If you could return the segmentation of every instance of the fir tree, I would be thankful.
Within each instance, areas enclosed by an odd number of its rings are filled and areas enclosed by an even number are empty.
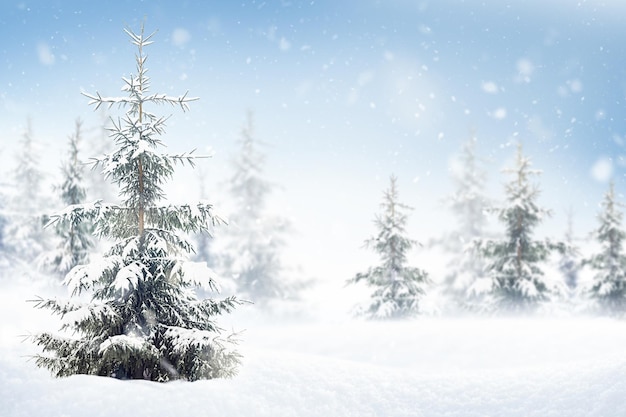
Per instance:
[[[109,119],[107,115],[109,113],[108,109],[101,107],[98,114],[100,120],[97,125],[86,130],[87,148],[92,150],[92,155],[104,155],[112,152],[114,143],[110,140],[107,125]],[[85,171],[86,195],[86,201],[92,201],[98,199],[111,202],[118,200],[117,192],[114,185],[99,171],[94,164],[93,169]]]
[[[626,235],[622,227],[622,219],[623,215],[619,208],[624,205],[616,201],[613,182],[611,182],[609,189],[604,198],[602,205],[603,209],[598,218],[600,225],[594,233],[596,239],[601,245],[600,252],[583,261],[583,266],[587,266],[596,271],[591,284],[586,291],[592,299],[597,302],[601,310],[616,314],[623,314],[626,310],[626,256],[623,249],[623,243]]]
[[[75,225],[58,221],[55,225],[55,229],[59,242],[55,250],[45,253],[41,262],[44,268],[50,269],[64,277],[74,266],[87,263],[89,251],[95,246],[92,238],[93,228],[90,222],[85,221]],[[61,194],[61,199],[65,206],[74,206],[85,202],[86,192],[83,183],[83,164],[78,160],[79,144],[82,139],[82,123],[79,119],[75,121],[75,133],[69,137],[69,147],[68,158],[62,166],[63,182],[58,188]]]
[[[407,266],[407,253],[418,243],[406,237],[406,227],[408,215],[404,212],[412,208],[398,202],[398,192],[396,182],[396,177],[391,176],[389,189],[385,191],[382,205],[382,213],[375,217],[375,224],[379,232],[365,241],[365,246],[372,249],[379,254],[382,262],[379,266],[369,268],[367,272],[358,274],[347,282],[352,283],[364,282],[369,286],[374,288],[371,301],[363,313],[366,317],[379,319],[408,317],[420,312],[419,301],[425,293],[424,288],[429,281],[427,273],[418,268]]]
[[[563,251],[566,246],[562,243],[554,243],[549,240],[533,240],[533,232],[546,216],[550,215],[550,211],[538,206],[536,201],[539,195],[539,188],[530,182],[530,175],[540,175],[540,171],[530,169],[531,165],[530,159],[523,156],[521,143],[517,150],[516,167],[504,171],[513,174],[513,178],[506,186],[506,206],[494,209],[499,219],[506,227],[505,239],[499,240],[485,240],[477,242],[477,248],[487,260],[486,274],[487,286],[483,285],[485,280],[476,281],[475,289],[488,291],[490,308],[515,312],[530,312],[559,292],[559,286],[545,276],[540,266],[554,250]]]
[[[160,137],[164,132],[166,118],[151,113],[150,106],[168,104],[186,111],[192,99],[185,94],[179,97],[150,93],[144,48],[151,43],[152,35],[144,36],[143,26],[139,34],[126,30],[138,52],[136,56],[136,74],[124,79],[125,97],[102,97],[99,93],[86,95],[94,106],[118,106],[126,109],[125,115],[113,123],[110,134],[116,145],[115,151],[95,161],[107,177],[120,186],[121,205],[108,205],[100,202],[70,206],[52,221],[75,225],[84,220],[92,220],[98,237],[113,239],[115,243],[100,260],[92,258],[89,264],[76,266],[64,279],[74,295],[70,300],[38,300],[37,307],[49,309],[62,318],[62,330],[71,331],[72,335],[44,333],[35,336],[34,341],[44,349],[36,358],[36,363],[51,370],[57,376],[84,374],[161,381],[176,379],[192,380],[234,375],[240,357],[232,347],[230,336],[224,339],[214,320],[216,315],[230,311],[238,302],[236,298],[198,300],[194,289],[199,283],[216,290],[214,277],[184,259],[193,248],[181,235],[207,229],[210,224],[218,223],[222,220],[213,214],[211,205],[201,203],[177,206],[159,203],[164,199],[163,183],[172,176],[176,163],[193,165],[193,156],[189,154],[171,155],[157,152],[162,144]],[[90,302],[83,303],[76,296],[90,294]]]
[[[456,217],[458,226],[455,232],[445,240],[446,249],[454,254],[452,260],[448,266],[448,273],[445,279],[448,290],[458,303],[465,304],[468,296],[468,290],[475,281],[482,276],[484,265],[484,260],[474,255],[470,249],[474,240],[484,238],[487,222],[486,213],[489,201],[485,194],[486,173],[481,167],[475,153],[476,139],[474,135],[463,147],[460,157],[460,168],[454,173],[455,193],[448,199],[449,207]]]
[[[17,156],[17,164],[13,174],[14,191],[9,201],[6,231],[6,241],[8,245],[8,250],[15,259],[23,262],[27,265],[31,263],[47,249],[47,238],[42,229],[44,218],[41,213],[43,205],[42,186],[43,175],[40,169],[39,153],[33,137],[31,120],[29,118],[20,145],[20,150]]]
[[[564,276],[565,282],[571,293],[574,293],[578,284],[578,276],[580,268],[580,262],[577,260],[579,255],[578,249],[574,246],[573,225],[573,212],[570,208],[567,213],[567,228],[565,233],[564,242],[566,246],[566,249],[561,258],[559,264],[559,269]]]
[[[211,253],[212,239],[212,233],[198,233],[195,237],[196,244],[195,247],[195,253],[192,259],[196,262],[205,262],[209,267],[214,268],[217,266],[216,257]],[[206,182],[205,177],[202,172],[199,174],[200,199],[204,201],[207,197],[206,192]]]
[[[7,216],[6,203],[7,199],[6,197],[5,188],[6,184],[0,182],[0,270],[7,268],[9,266],[9,262],[10,256],[8,243],[6,239]]]
[[[2,172],[2,181],[0,181],[0,277],[2,277],[1,271],[8,268],[10,264],[9,260],[10,258],[9,247],[6,236],[9,212],[8,214],[8,196],[9,184],[3,181],[9,176]],[[2,150],[0,150],[0,155],[1,157]]]
[[[285,235],[289,228],[289,224],[285,219],[267,214],[265,208],[268,197],[274,186],[263,178],[265,156],[258,148],[259,142],[255,139],[252,114],[248,112],[246,126],[242,129],[240,141],[240,152],[234,161],[234,173],[230,181],[230,194],[238,207],[229,217],[231,224],[229,235],[228,254],[224,259],[225,268],[235,279],[239,293],[256,303],[265,304],[273,300],[293,298],[298,287],[284,278],[285,271],[281,258],[281,251],[285,244]]]

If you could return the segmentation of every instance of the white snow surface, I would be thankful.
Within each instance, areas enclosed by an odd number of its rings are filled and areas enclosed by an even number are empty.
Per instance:
[[[244,330],[239,350],[245,357],[236,378],[193,382],[176,381],[164,384],[142,381],[122,381],[109,378],[82,375],[57,379],[27,359],[38,349],[20,336],[46,329],[55,330],[60,323],[46,311],[34,309],[24,300],[62,293],[46,285],[23,282],[9,285],[4,281],[0,294],[0,415],[5,416],[273,416],[423,416],[572,417],[581,416],[626,417],[626,322],[607,318],[513,319],[426,318],[400,322],[369,322],[352,320],[347,317],[282,319],[260,314],[253,304],[220,321],[223,327]]]

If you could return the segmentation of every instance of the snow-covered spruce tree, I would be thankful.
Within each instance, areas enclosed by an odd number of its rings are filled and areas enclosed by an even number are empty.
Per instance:
[[[559,269],[563,276],[566,284],[570,291],[570,295],[574,293],[578,284],[578,275],[581,266],[579,260],[579,249],[574,245],[573,224],[573,212],[570,208],[567,213],[567,228],[565,233],[564,242],[566,245],[566,249],[559,262]]]
[[[0,182],[0,271],[5,269],[9,266],[9,262],[10,256],[8,243],[6,239],[7,216],[6,203],[7,200],[5,190],[6,184]],[[0,272],[0,277],[3,275]]]
[[[94,247],[93,236],[93,227],[91,222],[85,221],[76,225],[58,221],[55,225],[55,231],[59,242],[55,249],[44,254],[40,262],[43,268],[50,270],[64,277],[74,266],[88,263],[89,251]],[[75,133],[69,136],[69,150],[67,159],[62,166],[63,183],[57,188],[60,192],[61,200],[65,206],[73,206],[84,203],[86,192],[83,183],[83,163],[78,159],[79,145],[82,139],[82,123],[79,119],[75,121]]]
[[[204,232],[195,234],[195,253],[192,258],[194,262],[204,262],[211,268],[217,268],[217,262],[216,257],[212,252],[212,234]],[[201,170],[200,171],[199,180],[200,198],[203,202],[207,198],[206,191],[206,182],[205,177]]]
[[[540,265],[546,261],[551,252],[556,250],[562,253],[566,249],[564,244],[547,240],[533,240],[533,232],[546,215],[550,215],[550,211],[538,206],[536,201],[539,194],[539,188],[530,182],[530,175],[540,175],[540,171],[530,169],[531,160],[523,155],[520,143],[517,152],[516,167],[504,171],[513,174],[513,178],[506,186],[506,205],[500,208],[492,209],[506,228],[504,239],[477,241],[477,249],[486,259],[486,278],[477,281],[473,287],[479,294],[481,290],[488,292],[485,308],[511,312],[531,312],[563,290],[559,286],[559,282],[545,276]]]
[[[406,236],[406,226],[408,218],[406,212],[410,207],[398,202],[398,193],[396,181],[396,177],[391,176],[389,189],[385,191],[382,205],[382,213],[375,216],[375,224],[379,232],[365,241],[365,246],[372,249],[379,254],[382,262],[379,266],[371,267],[364,273],[359,273],[348,281],[349,285],[363,282],[374,289],[368,308],[363,308],[362,314],[368,318],[383,319],[390,319],[407,317],[418,314],[420,310],[419,301],[425,293],[425,287],[429,282],[428,274],[419,268],[407,266],[407,253],[418,243]]]
[[[176,163],[194,163],[191,154],[171,155],[156,152],[162,143],[159,138],[164,132],[166,118],[157,116],[150,111],[150,105],[169,104],[187,110],[190,99],[187,94],[177,97],[149,93],[149,80],[146,73],[144,48],[151,43],[152,35],[144,36],[143,26],[139,34],[126,30],[138,52],[136,56],[137,74],[124,79],[123,91],[127,93],[127,97],[103,97],[99,94],[85,94],[95,106],[119,106],[127,110],[123,118],[112,124],[111,133],[116,149],[95,162],[105,175],[121,187],[122,205],[107,205],[100,202],[70,206],[52,220],[76,226],[83,220],[93,220],[96,235],[111,239],[115,242],[101,259],[91,259],[89,264],[76,266],[68,274],[65,281],[74,293],[70,300],[38,300],[37,305],[61,316],[64,334],[42,333],[34,336],[34,341],[44,349],[36,358],[37,365],[50,369],[56,376],[89,374],[121,378],[166,381],[174,379],[194,380],[234,375],[239,358],[230,335],[224,339],[214,320],[216,315],[229,311],[239,302],[235,297],[219,300],[197,298],[194,289],[199,283],[216,290],[216,284],[208,269],[200,270],[199,265],[184,261],[193,248],[180,235],[207,229],[208,225],[222,221],[212,213],[212,206],[204,203],[176,206],[168,204],[158,205],[164,197],[162,185],[172,174]],[[90,302],[81,302],[76,295],[90,296]]]
[[[6,238],[7,248],[11,256],[27,265],[31,263],[47,249],[47,237],[42,228],[44,220],[41,214],[44,198],[42,198],[42,186],[43,175],[40,169],[39,151],[33,137],[31,122],[29,118],[20,145],[20,150],[16,156],[17,164],[13,173],[13,185],[14,189],[7,206],[8,212],[6,230]]]
[[[582,265],[597,271],[589,287],[585,289],[589,296],[597,303],[600,310],[612,314],[623,314],[626,310],[626,257],[623,246],[626,235],[622,227],[622,213],[619,208],[624,206],[616,200],[613,181],[611,183],[609,189],[605,195],[602,205],[603,209],[598,218],[600,225],[594,233],[596,239],[601,245],[600,252],[583,261]]]
[[[487,222],[486,212],[490,201],[485,194],[486,172],[480,165],[480,161],[475,154],[476,138],[474,135],[469,141],[464,144],[459,160],[459,166],[453,173],[453,179],[455,186],[455,192],[446,200],[457,221],[458,227],[444,242],[446,250],[452,254],[452,260],[448,265],[448,272],[445,278],[446,289],[459,305],[464,305],[469,295],[468,290],[475,281],[482,276],[484,268],[484,261],[481,257],[477,257],[471,250],[472,242],[476,239],[481,239],[485,237]]]
[[[259,143],[254,136],[252,114],[248,111],[246,124],[241,133],[240,144],[240,151],[234,161],[234,173],[229,182],[231,196],[237,207],[229,217],[230,223],[226,255],[223,261],[227,275],[234,277],[239,293],[254,302],[262,305],[274,300],[294,298],[298,287],[284,278],[284,268],[281,258],[281,251],[285,244],[285,236],[290,226],[288,221],[282,217],[267,215],[265,208],[267,199],[274,186],[263,178],[265,156],[258,148]]]
[[[110,139],[107,124],[109,120],[109,113],[108,109],[101,107],[98,112],[99,121],[94,127],[86,128],[83,135],[86,140],[86,144],[85,148],[91,150],[93,155],[104,155],[112,152],[114,143]],[[90,169],[85,172],[86,196],[85,201],[92,201],[98,199],[109,202],[118,201],[117,191],[115,186],[96,169]]]

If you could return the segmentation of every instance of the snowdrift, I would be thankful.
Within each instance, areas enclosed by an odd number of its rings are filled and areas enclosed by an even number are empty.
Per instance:
[[[19,336],[57,323],[24,303],[33,289],[5,289],[1,295],[0,396],[3,416],[216,416],[516,416],[525,417],[574,416],[622,417],[626,415],[626,330],[626,323],[609,319],[423,319],[401,322],[367,322],[344,319],[319,321],[307,320],[283,322],[260,318],[257,313],[240,315],[229,319],[237,329],[246,328],[240,349],[245,357],[238,376],[233,379],[160,384],[143,381],[126,381],[82,375],[56,380],[26,357],[36,349]]]

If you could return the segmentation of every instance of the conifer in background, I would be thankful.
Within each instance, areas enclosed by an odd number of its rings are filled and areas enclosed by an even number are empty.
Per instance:
[[[221,222],[209,204],[201,203],[175,206],[164,202],[162,186],[172,175],[176,164],[194,163],[191,154],[171,155],[159,152],[166,119],[153,113],[156,105],[172,105],[186,111],[192,99],[185,94],[177,97],[150,92],[150,81],[147,75],[145,47],[152,43],[152,35],[144,36],[143,26],[140,34],[126,30],[137,50],[135,74],[123,79],[124,97],[103,97],[98,93],[86,95],[95,107],[112,106],[126,109],[124,116],[113,123],[111,137],[116,145],[114,151],[97,160],[96,165],[108,179],[120,186],[121,205],[110,205],[100,202],[70,206],[53,218],[53,222],[76,226],[84,220],[93,221],[96,236],[113,240],[113,246],[100,258],[91,257],[89,264],[73,267],[64,280],[75,295],[68,300],[37,300],[37,307],[49,309],[61,317],[63,333],[42,333],[34,336],[34,342],[43,348],[43,353],[36,357],[37,364],[50,370],[57,376],[88,374],[120,378],[166,381],[176,379],[192,380],[231,376],[235,373],[240,356],[233,348],[232,336],[222,337],[222,331],[215,322],[215,316],[232,310],[239,301],[234,297],[218,300],[197,298],[194,289],[199,283],[210,289],[216,289],[216,283],[208,270],[186,260],[193,247],[182,236],[188,233],[206,231],[209,225]]]
[[[594,233],[596,239],[601,246],[600,252],[583,261],[582,265],[587,266],[596,272],[590,285],[585,290],[590,297],[594,300],[601,311],[613,314],[623,314],[626,310],[626,256],[624,252],[624,240],[626,236],[622,224],[623,215],[620,209],[624,205],[616,201],[613,182],[611,182],[609,189],[606,193],[602,205],[603,209],[598,216],[600,225]]]
[[[227,255],[222,259],[227,273],[234,278],[238,289],[238,293],[257,304],[264,305],[275,300],[294,298],[299,287],[285,276],[285,270],[281,257],[281,252],[285,245],[285,237],[290,225],[286,219],[268,214],[266,208],[268,198],[274,186],[263,178],[265,156],[259,149],[260,142],[255,137],[252,113],[248,111],[246,124],[241,133],[240,150],[234,161],[234,173],[230,180],[230,194],[236,204],[236,208],[229,217],[230,225],[228,233]]]
[[[541,267],[553,251],[563,252],[566,246],[562,243],[553,243],[548,239],[542,240],[534,239],[533,235],[537,227],[550,212],[536,204],[540,192],[537,186],[531,182],[531,176],[541,174],[538,170],[531,170],[531,160],[523,155],[521,143],[518,147],[515,167],[504,170],[514,178],[505,186],[506,205],[493,209],[505,227],[505,238],[498,240],[483,240],[477,242],[477,248],[486,259],[486,278],[477,281],[475,288],[487,292],[487,308],[511,312],[531,312],[563,291],[558,280],[546,276]]]
[[[213,268],[217,267],[217,261],[216,256],[212,251],[212,245],[213,233],[200,232],[200,233],[195,234],[195,253],[192,258],[196,262],[202,262],[206,263],[208,267]],[[207,198],[206,191],[206,183],[205,176],[201,171],[198,176],[199,180],[200,194],[200,198],[203,202]]]
[[[42,228],[44,221],[42,214],[45,200],[42,196],[42,186],[43,174],[40,169],[40,150],[34,140],[31,120],[28,119],[25,131],[20,142],[20,150],[16,156],[17,162],[13,175],[13,191],[7,206],[8,210],[5,240],[8,251],[16,261],[21,261],[26,265],[30,264],[47,249],[47,237]]]
[[[425,293],[425,287],[429,282],[427,273],[418,268],[407,265],[407,253],[418,243],[406,236],[406,227],[408,219],[406,212],[412,208],[399,202],[396,177],[391,176],[389,188],[384,193],[381,213],[375,217],[375,224],[378,231],[376,235],[371,237],[365,241],[365,246],[371,249],[379,255],[381,262],[380,266],[370,267],[365,273],[359,273],[353,278],[348,281],[349,285],[361,282],[374,289],[369,305],[361,313],[368,318],[383,319],[405,318],[418,314],[420,310],[420,300]]]
[[[0,182],[0,270],[8,268],[10,264],[10,260],[9,247],[6,238],[7,216],[8,218],[6,206],[7,204],[6,184]]]
[[[567,228],[565,234],[564,241],[566,248],[559,262],[559,269],[563,275],[566,284],[569,290],[570,294],[574,294],[578,285],[579,277],[579,273],[581,265],[579,261],[579,250],[574,244],[573,221],[573,211],[571,208],[567,213]]]
[[[474,282],[483,275],[484,261],[481,257],[475,256],[471,249],[474,240],[484,238],[487,221],[486,211],[490,202],[485,193],[486,173],[480,164],[480,160],[476,155],[476,137],[472,136],[470,140],[464,144],[460,157],[459,169],[454,174],[453,178],[455,186],[454,194],[447,201],[451,210],[457,219],[457,230],[445,240],[446,250],[452,254],[452,260],[448,265],[445,281],[447,292],[456,300],[456,304],[466,306],[469,290]]]
[[[86,144],[85,149],[91,149],[91,155],[104,155],[113,152],[114,144],[109,136],[109,132],[107,125],[110,119],[109,116],[110,110],[105,107],[101,107],[98,112],[99,121],[96,125],[85,129],[83,135],[86,140]],[[118,202],[117,188],[96,169],[87,169],[84,176],[86,187],[86,197],[85,201],[91,201],[99,199],[109,202]]]
[[[55,249],[44,254],[41,260],[42,266],[46,269],[51,270],[63,277],[76,265],[88,263],[89,251],[94,248],[93,235],[93,228],[90,221],[84,221],[76,225],[57,221],[55,225],[55,230],[59,243]],[[82,139],[82,123],[79,119],[75,121],[75,133],[70,135],[68,143],[69,147],[68,156],[62,167],[63,182],[58,188],[61,194],[61,199],[65,206],[75,206],[85,202],[86,191],[83,184],[84,176],[83,164],[79,159],[79,146]]]

